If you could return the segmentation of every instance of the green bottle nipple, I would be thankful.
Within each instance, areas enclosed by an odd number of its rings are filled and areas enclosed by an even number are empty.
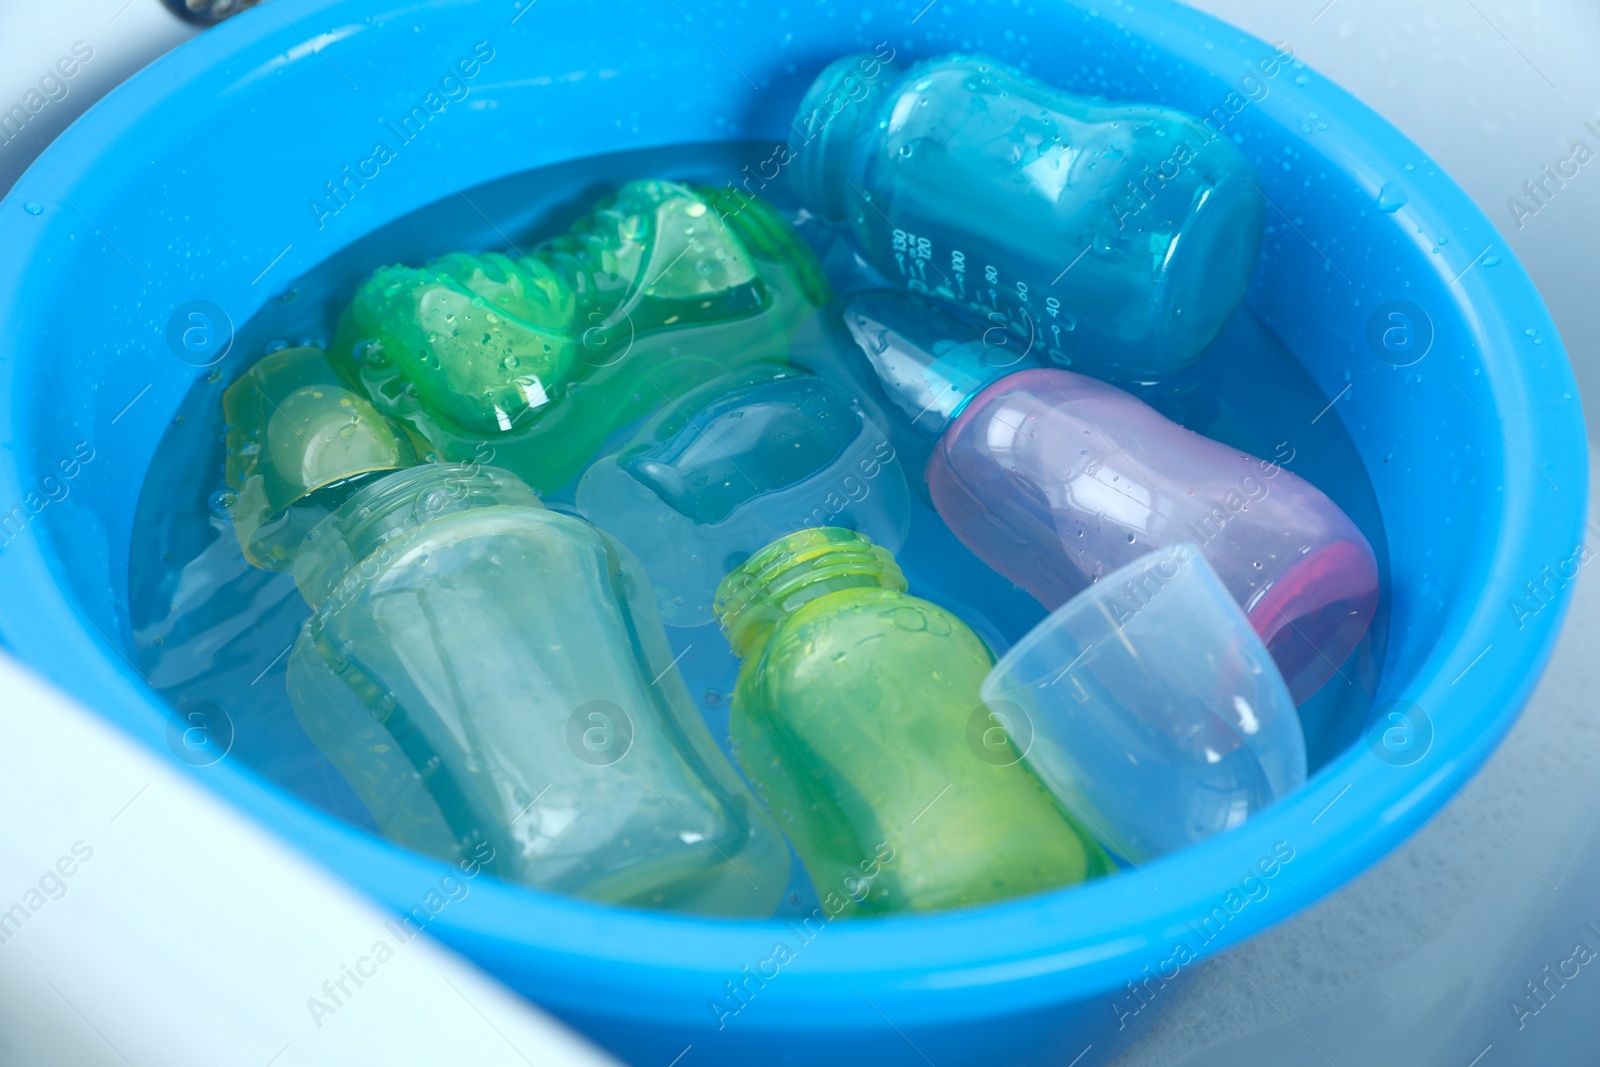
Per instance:
[[[628,183],[611,199],[526,257],[453,253],[418,268],[396,266],[380,269],[360,287],[342,318],[331,350],[386,414],[408,426],[443,459],[483,461],[486,442],[494,461],[543,491],[554,489],[574,476],[609,432],[729,369],[760,360],[786,362],[789,338],[805,314],[827,298],[827,285],[811,251],[767,204],[669,182],[648,180]]]
[[[420,460],[410,438],[336,371],[320,348],[283,349],[260,360],[226,391],[222,400],[227,429],[225,481],[238,497],[230,513],[243,553],[253,565],[274,571],[288,568],[308,532],[358,486],[378,474],[412,466]]]

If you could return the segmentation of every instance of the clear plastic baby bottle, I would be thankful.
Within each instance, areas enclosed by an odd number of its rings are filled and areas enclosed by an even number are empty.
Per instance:
[[[854,531],[822,527],[792,534],[765,547],[726,579],[718,591],[717,614],[742,665],[732,702],[730,725],[739,764],[792,840],[830,914],[918,912],[973,905],[1074,884],[1111,871],[1110,860],[1054,799],[993,724],[979,691],[995,660],[985,644],[957,615],[906,593],[907,584],[891,554]]]
[[[922,61],[903,70],[870,56],[847,56],[828,66],[809,90],[794,121],[792,183],[811,212],[849,227],[870,262],[892,280],[970,306],[1053,359],[1103,378],[1127,382],[1157,380],[1197,360],[1239,302],[1256,262],[1265,211],[1248,162],[1229,141],[1192,116],[1166,107],[1096,103],[1042,83],[987,57],[947,56]]]
[[[495,468],[429,463],[364,486],[319,526],[295,560],[294,577],[313,610],[294,648],[288,671],[289,694],[302,725],[367,805],[388,838],[440,858],[493,855],[487,869],[509,880],[605,902],[719,915],[762,916],[772,913],[786,887],[790,857],[781,836],[713,741],[677,671],[645,579],[628,552],[584,520],[544,509],[527,485]]]
[[[565,233],[523,257],[451,253],[420,268],[384,267],[361,286],[343,315],[330,350],[384,413],[407,426],[443,459],[466,461],[492,454],[493,461],[542,491],[560,487],[580,471],[609,433],[725,371],[758,360],[783,362],[794,327],[827,297],[827,284],[813,255],[783,218],[762,201],[663,181],[630,182]]]
[[[594,463],[579,482],[576,499],[579,512],[634,551],[654,583],[663,619],[670,626],[711,624],[713,594],[724,576],[777,537],[813,526],[830,525],[858,530],[894,552],[904,542],[909,522],[909,499],[905,476],[884,433],[855,400],[819,377],[776,364],[752,364],[703,386],[656,414],[623,450]]]

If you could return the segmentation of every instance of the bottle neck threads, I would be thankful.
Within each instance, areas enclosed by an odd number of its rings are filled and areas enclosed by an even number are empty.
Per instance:
[[[845,222],[851,192],[846,173],[860,132],[870,123],[879,103],[900,72],[870,53],[844,56],[827,66],[808,90],[791,125],[791,185],[804,207],[829,222]]]
[[[314,610],[327,600],[349,571],[377,554],[387,543],[413,529],[455,513],[492,506],[543,507],[533,490],[514,476],[497,468],[457,463],[429,463],[388,475],[355,492],[311,531],[295,561],[294,577],[299,590]]]
[[[781,619],[809,602],[832,593],[853,588],[882,588],[905,593],[907,582],[892,555],[860,533],[843,528],[823,527],[803,530],[772,542],[727,576],[716,591],[715,614],[726,631],[735,654],[742,658],[757,648]]]

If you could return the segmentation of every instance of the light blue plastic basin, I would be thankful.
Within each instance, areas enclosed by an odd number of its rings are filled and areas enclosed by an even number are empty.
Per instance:
[[[1297,911],[1371,866],[1452,796],[1503,737],[1540,673],[1566,605],[1559,577],[1581,540],[1587,477],[1582,417],[1563,347],[1532,284],[1483,215],[1414,145],[1330,83],[1294,65],[1263,70],[1274,49],[1201,14],[1160,0],[1102,6],[914,0],[909,4],[655,2],[642,4],[275,1],[187,43],[99,103],[49,148],[0,207],[0,515],[21,529],[0,550],[0,636],[15,655],[163,754],[169,714],[132,666],[127,604],[130,523],[150,456],[199,370],[174,357],[163,336],[174,307],[209,299],[242,324],[298,276],[393,218],[518,171],[591,155],[671,144],[782,138],[800,93],[829,58],[887,41],[901,57],[986,50],[1066,88],[1175,105],[1217,119],[1259,166],[1271,229],[1248,303],[1309,368],[1356,439],[1378,497],[1390,563],[1389,632],[1374,714],[1405,701],[1431,720],[1432,742],[1399,759],[1360,740],[1323,764],[1302,792],[1232,833],[1129,874],[1015,903],[924,918],[831,925],[807,943],[786,924],[705,921],[607,909],[483,880],[430,924],[432,933],[636,1064],[743,1062],[975,1063],[1105,1061],[1170,1003],[1193,954],[1207,955]],[[445,869],[337,822],[227,760],[192,774],[396,912],[418,903]],[[368,163],[388,121],[410,112],[475,50],[493,49],[462,100],[451,101],[333,213],[324,184]],[[1376,356],[1367,328],[1378,306],[1399,299],[1425,311],[1435,335],[1424,359],[1401,370]],[[40,483],[82,441],[96,451],[61,497]],[[736,1015],[718,1012],[731,980],[750,992]],[[501,243],[463,207],[480,243]],[[1549,590],[1530,602],[1524,582]]]

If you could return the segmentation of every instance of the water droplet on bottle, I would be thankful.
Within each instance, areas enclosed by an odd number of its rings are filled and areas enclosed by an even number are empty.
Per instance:
[[[1127,537],[1128,543],[1132,544],[1136,542],[1136,537],[1133,533],[1129,533]]]
[[[717,706],[722,702],[723,696],[719,690],[715,688],[708,688],[704,695],[704,702],[709,706]]]
[[[341,426],[338,431],[339,436],[346,439],[352,438],[355,434],[358,428],[359,420],[354,420]]]
[[[286,340],[279,339],[268,342],[264,348],[265,354],[269,355],[286,349],[290,346]]]
[[[514,370],[518,368],[520,364],[519,358],[515,355],[507,355],[502,361],[502,367],[507,370]]]
[[[25,212],[34,216],[38,216],[42,214],[43,210],[43,205],[32,201],[25,203],[24,208]]]
[[[1380,189],[1377,203],[1379,208],[1386,213],[1392,213],[1398,210],[1408,202],[1408,198],[1404,190],[1394,183],[1386,181]]]
[[[220,518],[229,518],[232,510],[238,503],[238,496],[232,489],[224,488],[212,493],[208,499],[208,505],[213,513]]]

